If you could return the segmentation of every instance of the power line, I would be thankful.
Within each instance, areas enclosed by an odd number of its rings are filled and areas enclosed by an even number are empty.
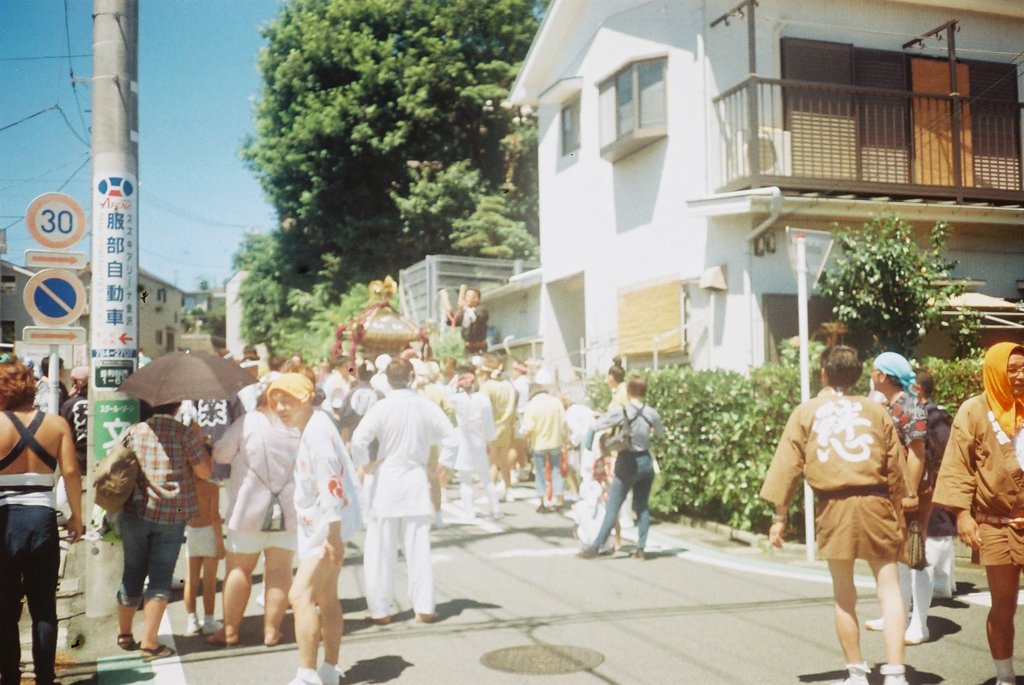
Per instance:
[[[22,184],[29,182],[43,179],[46,175],[64,168],[75,162],[77,160],[72,160],[41,173],[31,178],[20,180],[16,182],[0,188],[0,193]],[[89,153],[82,153],[87,157],[86,162],[91,158]]]
[[[44,113],[57,108],[57,105],[53,105],[44,109],[29,115],[19,120],[7,125],[0,127],[0,132],[8,129],[20,124]]]
[[[226,228],[249,229],[256,228],[251,224],[236,224],[208,218],[178,207],[172,203],[155,195],[150,192],[146,192],[146,202],[172,215],[198,223],[214,226],[218,226]]]
[[[15,57],[0,57],[0,62],[23,61],[52,60],[77,59],[86,58],[90,58],[92,54],[68,54],[64,55],[49,55],[37,56]]]
[[[67,0],[64,0],[65,39],[68,58],[69,77],[74,97],[82,126],[82,130],[88,135],[89,129],[85,122],[84,115],[77,91],[77,87],[71,55],[71,47],[70,38],[68,5]],[[70,128],[70,124],[65,116],[65,120]],[[79,137],[80,141],[83,138]]]

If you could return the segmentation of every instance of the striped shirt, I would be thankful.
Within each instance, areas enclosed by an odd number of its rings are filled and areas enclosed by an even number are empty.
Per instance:
[[[150,488],[137,487],[125,507],[145,520],[161,524],[186,522],[197,513],[197,504],[193,466],[207,459],[198,431],[184,425],[168,415],[155,415],[145,422],[134,425],[128,431],[127,445],[135,451],[142,470],[149,481],[166,488],[176,483],[179,489],[176,495],[165,499]]]

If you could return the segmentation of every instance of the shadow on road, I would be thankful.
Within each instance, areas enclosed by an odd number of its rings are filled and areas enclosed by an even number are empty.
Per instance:
[[[370,659],[358,661],[341,676],[340,682],[346,685],[354,685],[358,683],[384,683],[398,679],[407,668],[414,665],[396,655],[387,655]]]

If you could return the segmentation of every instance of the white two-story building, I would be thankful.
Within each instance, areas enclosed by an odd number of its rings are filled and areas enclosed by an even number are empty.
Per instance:
[[[1024,274],[1024,193],[1021,158],[1024,4],[1017,0],[748,0],[553,0],[508,99],[514,106],[535,111],[539,128],[541,259],[541,327],[545,359],[554,364],[601,370],[615,354],[624,354],[632,365],[685,360],[700,368],[747,369],[775,356],[780,339],[797,334],[796,281],[787,256],[786,226],[825,231],[864,224],[874,214],[895,214],[913,223],[923,244],[934,221],[946,220],[955,228],[949,251],[961,262],[954,276],[973,279],[979,292],[1016,301]],[[812,299],[811,326],[833,318],[827,303]]]

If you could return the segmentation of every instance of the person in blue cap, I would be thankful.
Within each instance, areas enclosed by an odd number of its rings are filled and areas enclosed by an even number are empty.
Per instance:
[[[917,519],[922,530],[926,530],[930,508],[930,493],[926,493],[928,502],[922,501],[922,476],[924,472],[927,431],[927,413],[918,400],[915,388],[916,374],[905,357],[895,352],[889,351],[878,355],[874,360],[871,377],[874,389],[884,396],[884,402],[896,426],[907,457],[906,479],[907,495],[903,502],[903,509],[909,520]],[[899,572],[901,593],[905,608],[910,616],[905,633],[905,644],[914,645],[928,641],[930,637],[927,626],[928,609],[931,601],[930,580],[925,569],[912,571],[906,564],[899,563]],[[879,618],[867,621],[865,625],[868,630],[882,630],[884,621]]]

